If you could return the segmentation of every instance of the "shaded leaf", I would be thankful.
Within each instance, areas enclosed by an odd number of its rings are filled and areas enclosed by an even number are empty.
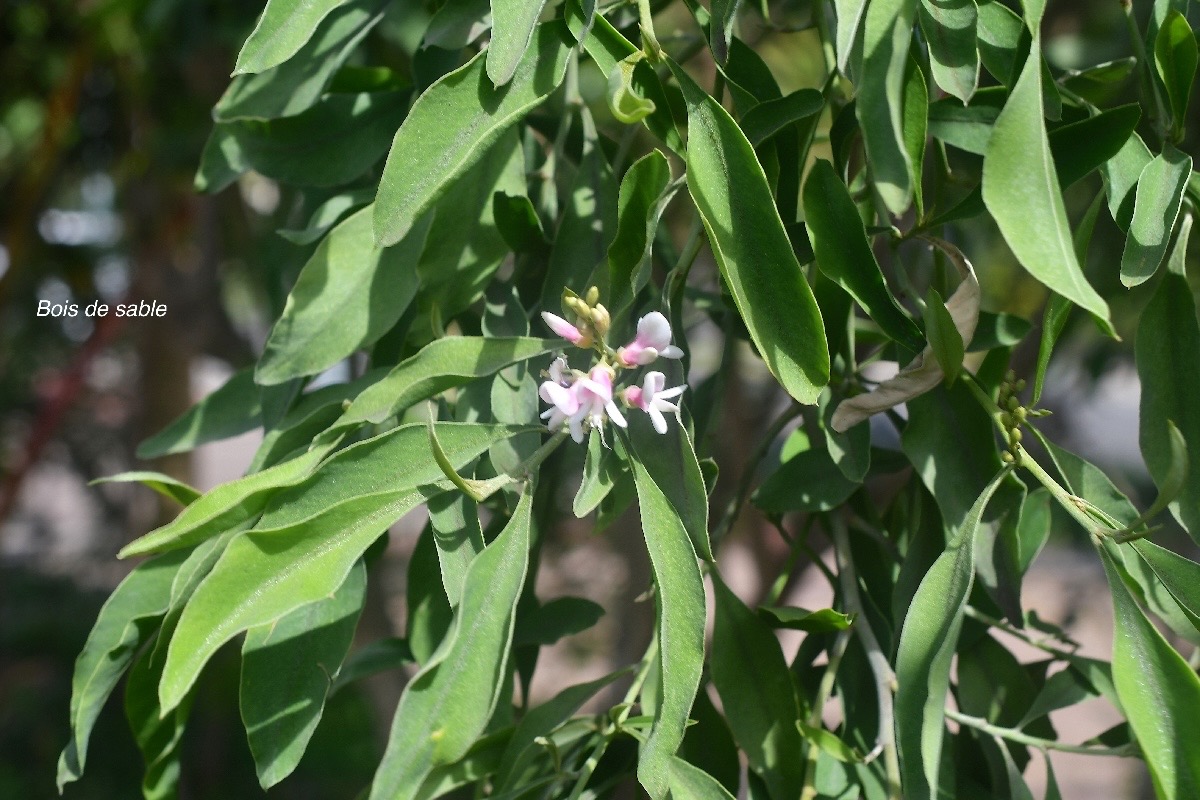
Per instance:
[[[976,29],[978,12],[974,0],[922,0],[919,10],[920,27],[928,43],[932,76],[938,86],[964,103],[969,102],[978,84],[980,62],[977,45]]]
[[[1181,206],[1184,192],[1192,169],[1192,158],[1167,144],[1163,152],[1146,165],[1138,179],[1133,213],[1121,262],[1121,281],[1126,286],[1136,286],[1148,280],[1156,271],[1164,259]]]
[[[844,614],[831,608],[812,611],[803,608],[782,606],[784,607],[759,607],[758,613],[771,627],[805,631],[812,633],[828,633],[848,629],[854,620],[853,615]]]
[[[1183,13],[1176,9],[1171,9],[1162,22],[1154,41],[1154,58],[1158,74],[1165,87],[1173,121],[1173,130],[1176,140],[1182,136],[1191,92],[1200,55],[1195,35]]]
[[[232,437],[261,426],[261,411],[259,391],[254,382],[253,369],[247,368],[236,372],[219,388],[211,393],[158,433],[142,442],[137,449],[138,459],[151,459],[174,453],[189,451],[202,444]]]

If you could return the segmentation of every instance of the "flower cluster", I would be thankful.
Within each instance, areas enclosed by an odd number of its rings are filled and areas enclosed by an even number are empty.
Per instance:
[[[639,319],[634,340],[614,350],[606,344],[611,320],[608,310],[598,302],[599,291],[594,286],[583,299],[567,291],[564,297],[564,307],[577,318],[574,323],[549,311],[541,313],[545,324],[556,334],[574,346],[595,351],[600,359],[586,372],[570,369],[564,355],[557,356],[544,374],[547,379],[540,385],[539,396],[551,407],[541,415],[552,432],[566,427],[575,441],[582,444],[588,429],[594,428],[602,432],[606,418],[621,428],[628,424],[615,398],[619,397],[626,407],[647,412],[656,431],[665,435],[668,425],[664,412],[674,413],[678,421],[679,405],[673,401],[685,391],[685,386],[666,388],[666,376],[662,371],[647,372],[639,386],[635,383],[620,389],[614,388],[621,372],[649,364],[660,358],[677,359],[683,356],[682,350],[671,343],[672,329],[666,317],[656,310]]]

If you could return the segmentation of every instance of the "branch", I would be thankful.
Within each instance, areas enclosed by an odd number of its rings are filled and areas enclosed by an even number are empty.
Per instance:
[[[1014,729],[997,726],[982,718],[972,716],[950,709],[945,709],[945,716],[963,725],[979,730],[990,735],[1020,744],[1044,750],[1051,750],[1082,755],[1132,757],[1138,757],[1140,752],[1136,744],[1131,743],[1115,747],[1078,745],[1074,745],[1032,736]]]

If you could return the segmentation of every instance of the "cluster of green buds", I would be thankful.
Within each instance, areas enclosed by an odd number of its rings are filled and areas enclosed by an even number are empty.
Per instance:
[[[1017,379],[1014,371],[1009,369],[999,387],[998,404],[1001,411],[1000,420],[1009,448],[1000,455],[1004,463],[1020,465],[1021,456],[1021,443],[1023,435],[1021,428],[1030,414],[1029,410],[1022,404],[1017,395],[1026,388],[1026,380]]]
[[[562,303],[565,310],[575,315],[575,322],[573,327],[580,337],[578,341],[572,341],[576,346],[586,349],[599,345],[603,346],[611,324],[611,317],[604,305],[599,302],[600,292],[597,286],[591,286],[582,298],[568,289],[563,292]],[[568,340],[573,339],[574,335],[567,335]]]

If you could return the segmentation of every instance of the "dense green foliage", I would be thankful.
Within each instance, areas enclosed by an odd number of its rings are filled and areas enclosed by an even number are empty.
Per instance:
[[[241,711],[262,786],[274,786],[297,767],[333,688],[380,668],[411,671],[367,798],[435,798],[471,785],[474,797],[602,797],[636,780],[652,798],[838,798],[1031,797],[1022,775],[1036,749],[1143,758],[1160,799],[1200,797],[1200,678],[1174,645],[1200,642],[1200,565],[1152,541],[1175,524],[1200,543],[1200,326],[1187,273],[1187,241],[1200,194],[1185,144],[1198,51],[1185,0],[1161,0],[1131,16],[1127,58],[1056,74],[1044,57],[1041,0],[839,0],[814,3],[507,1],[270,0],[240,53],[195,178],[198,191],[217,192],[253,172],[286,186],[308,225],[283,231],[302,263],[258,361],[142,447],[145,457],[179,452],[261,426],[266,436],[248,475],[200,495],[157,473],[129,474],[185,504],[176,519],[126,546],[123,556],[148,556],[109,599],[76,665],[71,740],[59,762],[59,786],[81,778],[96,716],[127,670],[125,710],[147,761],[146,798],[174,796],[182,736],[202,672],[221,646],[242,636]],[[533,587],[543,539],[569,508],[604,529],[636,503],[653,576],[655,632],[640,662],[529,708],[528,690],[539,647],[593,625],[600,610],[581,599],[538,600]],[[1135,332],[1143,456],[1160,496],[1143,514],[1099,469],[1042,437],[1037,406],[1056,341],[1072,313],[1115,338],[1130,291],[1144,308]],[[1117,627],[1111,664],[1078,656],[1068,638],[1022,611],[1020,583],[1054,529],[1089,542],[1111,585]],[[719,514],[708,503],[725,479],[710,450],[735,342],[758,356],[787,403]],[[424,504],[430,517],[411,562],[406,640],[352,649],[372,563],[395,521]],[[774,523],[793,551],[776,592],[751,609],[721,579],[716,557],[747,500]],[[982,310],[992,267],[972,245],[989,225],[1047,295],[1042,325]],[[776,602],[817,531],[833,542],[835,607],[810,611]],[[823,62],[821,86],[785,92],[767,59],[738,34],[777,25],[804,32],[788,45]],[[1128,721],[1092,742],[1061,741],[1046,714],[1096,696],[1110,700]],[[687,331],[715,326],[729,345],[716,373],[683,390],[693,359]],[[377,26],[403,27],[412,46],[406,65],[371,60]],[[1096,217],[1108,213],[1126,242],[1085,270]],[[349,358],[356,380],[303,392],[313,378]],[[1036,364],[1021,378],[1009,366],[1015,347],[1041,336]],[[1043,660],[1020,664],[997,631],[1041,647]],[[612,683],[624,698],[599,714],[577,712]],[[1075,185],[1091,203],[1074,222],[1064,192]],[[901,366],[881,383],[862,370],[881,358]],[[798,653],[784,654],[777,629],[805,632]],[[826,705],[838,700],[841,722],[827,728]],[[1115,102],[1132,84],[1138,103]]]

